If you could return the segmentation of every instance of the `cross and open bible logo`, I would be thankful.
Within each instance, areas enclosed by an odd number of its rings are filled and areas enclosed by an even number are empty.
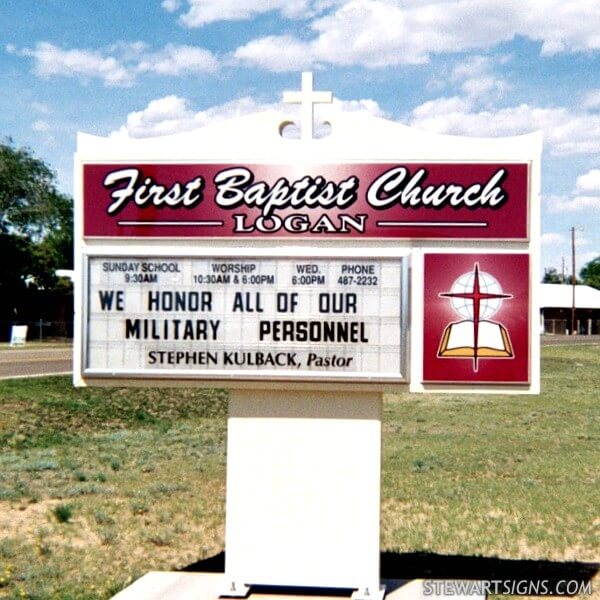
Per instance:
[[[472,358],[473,371],[478,371],[480,358],[513,358],[514,355],[508,331],[501,323],[490,320],[501,308],[503,300],[512,298],[512,294],[502,293],[501,285],[491,274],[480,271],[479,264],[475,262],[473,270],[463,274],[455,281],[450,292],[440,293],[441,297],[449,298],[452,307],[462,320],[451,323],[445,328],[437,356],[451,358]]]
[[[443,382],[527,383],[529,379],[529,260],[526,255],[485,254],[481,255],[441,254],[425,255],[424,350],[424,381]]]

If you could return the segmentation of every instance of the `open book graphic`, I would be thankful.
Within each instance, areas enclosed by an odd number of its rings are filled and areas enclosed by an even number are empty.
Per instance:
[[[477,348],[475,348],[475,331],[474,322],[470,320],[464,320],[447,326],[443,335],[438,352],[438,356],[443,357],[513,357],[513,351],[508,332],[501,324],[483,320],[478,322]]]

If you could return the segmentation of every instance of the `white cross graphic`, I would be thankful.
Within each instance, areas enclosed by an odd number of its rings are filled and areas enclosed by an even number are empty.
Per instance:
[[[302,76],[301,91],[297,92],[288,91],[284,92],[283,101],[286,103],[299,103],[301,106],[301,140],[309,140],[313,139],[314,127],[314,105],[318,103],[332,103],[333,99],[332,92],[313,91],[313,76],[312,72],[303,72]]]

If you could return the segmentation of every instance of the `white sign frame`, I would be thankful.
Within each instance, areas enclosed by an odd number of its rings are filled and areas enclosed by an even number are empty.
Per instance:
[[[84,296],[82,277],[84,270],[83,255],[180,255],[261,256],[368,257],[379,258],[408,256],[410,260],[409,382],[356,382],[348,385],[342,382],[289,382],[283,387],[281,381],[230,381],[229,387],[289,389],[355,389],[356,384],[364,390],[427,392],[539,394],[539,331],[537,313],[538,302],[540,218],[540,178],[541,134],[536,133],[508,138],[489,139],[461,138],[414,130],[400,124],[362,114],[342,113],[334,115],[332,136],[318,140],[292,140],[281,138],[278,125],[291,119],[285,112],[271,111],[239,118],[192,132],[142,140],[114,137],[105,139],[83,134],[78,135],[78,151],[75,156],[75,188],[76,192],[75,247],[76,276],[75,295],[75,348],[82,348],[84,320],[78,307],[83,306]],[[305,164],[305,152],[310,152],[310,164],[382,162],[521,162],[529,164],[529,235],[527,240],[500,241],[492,240],[457,240],[337,239],[315,240],[304,238],[181,239],[83,238],[83,164],[173,162],[168,157],[177,156],[177,164],[201,162],[208,163],[273,164],[273,157],[277,156],[277,164]],[[525,385],[490,384],[473,386],[460,384],[426,384],[422,383],[423,327],[423,256],[429,252],[529,253],[531,259],[530,282],[531,310],[530,314],[531,366],[530,383]],[[74,361],[74,385],[146,385],[143,379],[89,377],[84,374],[81,352],[76,350]],[[184,384],[208,387],[220,384],[219,380],[185,379]],[[147,385],[178,385],[177,381],[152,378]],[[236,140],[234,156],[228,142]]]

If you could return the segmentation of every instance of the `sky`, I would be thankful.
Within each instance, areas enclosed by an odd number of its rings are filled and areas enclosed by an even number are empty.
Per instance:
[[[237,115],[281,106],[283,91],[299,89],[301,71],[313,71],[316,89],[333,92],[337,109],[363,111],[417,128],[448,134],[481,137],[511,136],[542,130],[544,137],[542,164],[542,267],[571,273],[571,228],[575,227],[577,269],[600,254],[600,0],[102,0],[21,0],[0,4],[0,138],[11,137],[17,146],[27,146],[56,170],[60,190],[72,195],[72,167],[78,131],[104,136],[116,134],[145,137],[185,131]]]

